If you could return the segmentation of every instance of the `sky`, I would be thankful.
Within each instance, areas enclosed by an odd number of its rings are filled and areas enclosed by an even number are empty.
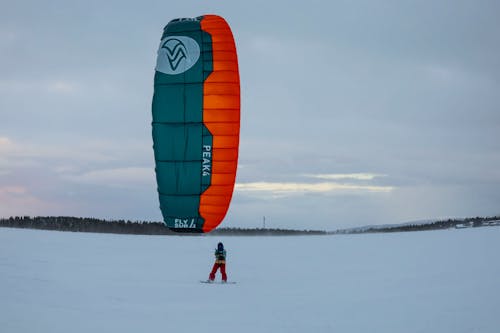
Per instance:
[[[265,218],[266,227],[333,230],[350,227],[452,217],[500,215],[500,71],[500,4],[496,1],[252,1],[12,1],[0,0],[0,217],[23,215],[63,215],[160,222],[161,218],[155,180],[151,132],[151,106],[156,53],[163,28],[171,19],[212,14],[223,16],[232,28],[238,52],[241,86],[241,124],[239,162],[235,192],[222,227],[262,227]]]

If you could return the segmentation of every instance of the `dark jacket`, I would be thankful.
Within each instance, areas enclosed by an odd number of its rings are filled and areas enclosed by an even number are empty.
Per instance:
[[[218,264],[225,264],[226,260],[226,250],[222,249],[223,250],[217,249],[216,249],[214,253],[215,257],[216,260],[214,261]]]

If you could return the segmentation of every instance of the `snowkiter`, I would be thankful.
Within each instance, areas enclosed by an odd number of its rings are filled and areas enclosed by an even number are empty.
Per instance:
[[[219,242],[216,249],[214,253],[215,257],[215,262],[209,276],[209,281],[214,281],[217,270],[220,268],[221,273],[223,282],[227,282],[227,277],[225,268],[226,266],[226,251],[222,243],[223,242]]]

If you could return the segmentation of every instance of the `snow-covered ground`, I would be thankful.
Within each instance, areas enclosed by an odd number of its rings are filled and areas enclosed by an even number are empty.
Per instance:
[[[324,236],[266,237],[212,237],[140,236],[40,231],[0,228],[0,332],[65,332],[240,332],[379,332],[383,333],[436,332],[500,332],[500,227],[487,227],[472,229],[403,233]],[[206,279],[212,264],[213,249],[219,240],[223,241],[228,251],[228,278],[238,283],[233,285],[201,284],[199,280]]]

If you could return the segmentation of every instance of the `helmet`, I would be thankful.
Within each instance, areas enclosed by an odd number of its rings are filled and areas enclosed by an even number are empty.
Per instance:
[[[224,249],[223,243],[221,242],[219,242],[217,246],[217,249],[221,251],[222,250]]]

